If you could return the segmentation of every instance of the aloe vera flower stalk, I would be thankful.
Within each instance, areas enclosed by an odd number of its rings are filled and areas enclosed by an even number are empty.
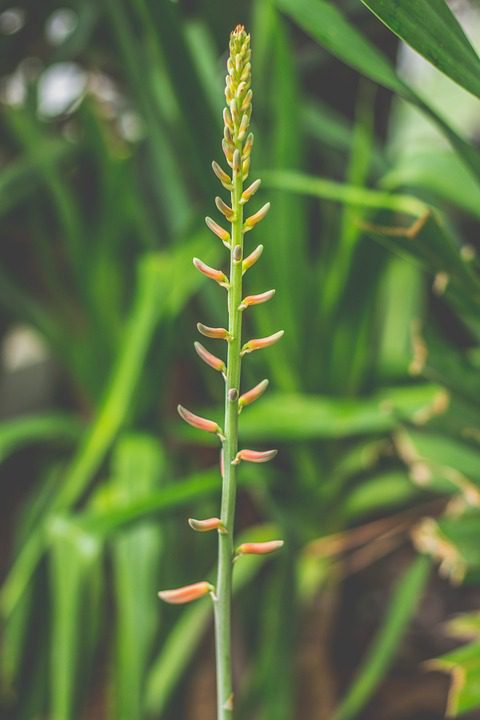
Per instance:
[[[237,466],[243,461],[261,463],[272,460],[277,450],[238,449],[238,425],[240,411],[260,397],[268,387],[268,380],[264,380],[241,396],[240,391],[241,363],[245,354],[271,346],[283,336],[283,330],[267,337],[251,340],[242,345],[242,316],[248,307],[264,303],[272,298],[276,291],[268,290],[260,294],[243,296],[243,276],[259,259],[263,251],[261,244],[244,259],[244,236],[263,220],[270,207],[269,202],[244,219],[244,207],[258,190],[261,180],[256,180],[246,187],[254,138],[249,130],[252,106],[250,37],[240,24],[230,35],[225,94],[223,151],[230,171],[226,172],[216,161],[212,163],[213,171],[223,187],[230,192],[229,204],[219,196],[215,200],[216,207],[230,225],[230,231],[210,217],[205,218],[207,226],[228,249],[230,254],[229,275],[210,267],[197,258],[193,260],[195,267],[204,275],[227,290],[228,328],[216,328],[197,323],[198,332],[207,338],[227,341],[227,356],[226,363],[197,342],[194,347],[198,355],[208,366],[221,373],[225,381],[225,413],[223,430],[216,422],[199,416],[179,405],[178,410],[182,419],[195,428],[216,434],[221,441],[220,462],[222,479],[221,516],[203,520],[189,519],[190,528],[198,532],[218,531],[218,562],[215,588],[204,580],[188,586],[158,593],[163,601],[177,603],[188,602],[209,594],[214,602],[218,720],[232,720],[234,711],[234,699],[232,674],[231,623],[232,576],[234,561],[246,554],[266,554],[282,548],[283,541],[275,540],[264,543],[245,543],[235,550],[234,535]]]

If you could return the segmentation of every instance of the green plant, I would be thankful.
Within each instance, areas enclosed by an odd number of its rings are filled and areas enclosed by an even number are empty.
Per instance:
[[[244,207],[259,188],[260,180],[256,180],[244,190],[244,185],[249,173],[253,134],[249,130],[252,108],[250,36],[240,24],[231,34],[225,93],[227,106],[224,110],[224,137],[222,145],[226,160],[232,172],[231,177],[214,161],[213,171],[224,188],[230,191],[231,207],[218,196],[215,201],[217,208],[231,224],[230,233],[210,218],[206,217],[206,224],[230,251],[230,268],[228,277],[220,270],[213,269],[197,258],[193,260],[195,267],[203,274],[225,288],[228,294],[228,329],[208,327],[200,323],[196,324],[199,332],[206,337],[227,341],[227,364],[196,343],[195,348],[201,359],[214,369],[222,373],[225,380],[225,415],[224,430],[214,421],[197,416],[179,405],[178,411],[183,420],[193,427],[216,434],[222,443],[221,456],[222,493],[220,518],[201,520],[190,519],[189,523],[193,530],[201,532],[216,530],[219,538],[217,579],[215,587],[206,581],[158,593],[164,601],[174,603],[189,602],[209,593],[213,599],[215,619],[217,681],[217,708],[219,720],[233,718],[234,704],[231,637],[231,610],[233,563],[243,554],[267,554],[280,548],[284,542],[278,540],[256,543],[243,543],[235,549],[234,532],[237,478],[237,467],[241,461],[261,463],[271,460],[276,454],[276,450],[258,451],[238,448],[238,420],[241,410],[262,395],[269,383],[266,379],[244,394],[240,394],[241,362],[244,355],[272,345],[284,335],[282,330],[266,337],[250,340],[242,345],[242,316],[247,307],[267,302],[275,294],[274,290],[242,297],[242,276],[259,258],[263,249],[262,244],[244,258],[244,236],[264,218],[270,207],[269,202],[244,220]]]

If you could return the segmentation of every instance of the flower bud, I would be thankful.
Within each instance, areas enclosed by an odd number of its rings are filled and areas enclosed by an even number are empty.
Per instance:
[[[232,167],[233,153],[233,149],[231,145],[229,145],[223,138],[222,143],[222,149],[224,153],[226,159],[229,165]]]
[[[254,140],[254,136],[253,133],[249,133],[249,134],[246,139],[243,149],[242,158],[242,160],[246,160],[249,156],[253,145]]]
[[[284,334],[283,329],[271,335],[263,338],[253,339],[247,342],[243,347],[240,354],[242,356],[251,352],[271,346],[282,338]]]
[[[246,111],[249,106],[250,106],[252,99],[253,93],[252,89],[249,89],[245,96],[240,109],[242,112]]]
[[[243,260],[242,269],[243,274],[255,264],[258,260],[262,254],[264,248],[261,243],[258,247]]]
[[[240,81],[240,82],[237,87],[236,92],[236,99],[239,100],[247,88],[247,82],[245,81]]]
[[[224,215],[226,219],[230,222],[234,219],[234,213],[231,207],[228,206],[218,195],[215,199],[215,203],[218,210]]]
[[[230,111],[228,108],[224,108],[223,112],[224,126],[228,127],[233,133],[233,123]]]
[[[278,450],[274,449],[265,451],[258,451],[247,449],[243,449],[238,452],[235,458],[231,463],[235,465],[239,464],[242,460],[244,461],[256,463],[262,463],[267,462],[274,458],[277,454]]]
[[[222,240],[223,243],[229,247],[230,237],[229,232],[216,223],[213,219],[207,216],[205,219],[206,224],[209,229]]]
[[[233,189],[233,185],[232,185],[230,176],[223,170],[219,164],[213,161],[212,166],[213,171],[218,179],[220,181],[224,188],[230,191]]]
[[[177,410],[181,418],[190,425],[196,428],[222,436],[221,430],[218,424],[213,421],[196,415],[179,404]]]
[[[244,225],[244,232],[251,230],[256,225],[265,217],[268,212],[270,208],[270,202],[268,202],[260,208],[256,213],[246,219]]]
[[[242,142],[245,137],[248,129],[249,123],[249,118],[247,114],[244,114],[241,121],[238,132],[238,140]]]
[[[260,555],[269,554],[278,550],[284,546],[284,540],[272,540],[272,541],[252,543],[244,543],[239,546],[236,551],[236,556],[250,554]]]
[[[233,155],[232,168],[234,172],[235,173],[236,173],[240,172],[241,168],[241,157],[240,150],[236,149]]]
[[[197,323],[197,328],[200,333],[206,337],[217,339],[230,340],[230,334],[226,329],[222,328],[217,328],[209,327],[201,323]]]
[[[261,180],[257,179],[243,192],[241,198],[240,203],[245,204],[257,191],[261,184]]]
[[[222,271],[213,268],[209,266],[199,259],[197,258],[193,258],[193,263],[197,270],[207,277],[217,282],[224,287],[228,287],[228,279]]]
[[[188,522],[190,526],[194,531],[201,532],[207,532],[217,530],[224,534],[226,533],[226,529],[221,519],[213,517],[203,520],[198,520],[193,518],[189,518]]]
[[[226,372],[226,367],[224,361],[210,353],[203,345],[197,341],[194,345],[195,350],[199,356],[204,362],[215,370],[224,373]]]
[[[239,310],[244,310],[251,305],[255,305],[263,303],[269,300],[273,297],[275,293],[275,289],[272,289],[263,293],[255,295],[248,296],[244,298],[239,306]]]
[[[200,598],[214,591],[214,587],[209,583],[205,581],[202,581],[194,584],[185,586],[175,589],[162,591],[158,593],[159,598],[165,602],[172,604],[185,604]]]
[[[269,384],[268,379],[264,379],[249,391],[241,395],[239,399],[239,409],[240,409],[252,403],[257,399],[263,395],[267,388]]]

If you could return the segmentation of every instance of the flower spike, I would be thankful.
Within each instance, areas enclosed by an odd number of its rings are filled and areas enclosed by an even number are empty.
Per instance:
[[[239,309],[243,311],[249,306],[263,303],[271,299],[274,295],[276,291],[273,289],[263,293],[255,295],[250,295],[243,299],[241,304],[239,305]]]
[[[284,336],[284,332],[285,331],[281,330],[271,335],[263,338],[253,339],[249,340],[243,347],[241,351],[241,356],[242,356],[251,352],[268,347],[274,344],[280,340]]]
[[[241,395],[239,399],[239,412],[241,412],[242,408],[252,403],[264,394],[269,384],[269,379],[264,379],[249,391]]]
[[[243,260],[242,271],[243,274],[255,264],[263,253],[264,246],[260,244],[254,251]]]
[[[285,541],[281,540],[272,540],[272,541],[252,543],[244,543],[239,546],[236,551],[236,556],[250,554],[261,555],[273,553],[283,547]]]
[[[243,312],[247,307],[265,302],[273,296],[274,289],[255,295],[243,291],[243,276],[259,259],[263,251],[261,244],[245,258],[244,235],[263,219],[270,207],[269,202],[248,218],[243,207],[260,188],[260,179],[250,183],[245,182],[249,172],[254,139],[250,126],[252,106],[250,37],[242,25],[238,25],[230,35],[225,92],[226,106],[223,112],[224,128],[221,144],[228,166],[225,171],[219,163],[212,162],[213,172],[224,188],[229,191],[230,199],[215,198],[216,207],[231,227],[224,228],[209,216],[205,219],[207,226],[229,249],[229,270],[221,271],[194,257],[194,265],[203,274],[228,289],[228,323],[225,327],[211,327],[197,323],[198,332],[209,338],[222,339],[229,343],[226,362],[210,353],[200,342],[195,342],[195,351],[205,363],[223,375],[225,382],[224,408],[225,425],[223,430],[212,420],[200,417],[180,406],[178,410],[182,418],[194,427],[216,433],[221,439],[219,459],[222,491],[219,516],[202,519],[189,518],[190,527],[199,532],[218,531],[217,588],[205,581],[159,594],[167,602],[179,603],[188,602],[209,593],[214,601],[217,671],[217,707],[223,720],[233,714],[233,697],[231,635],[232,563],[240,555],[253,554],[262,555],[280,548],[283,541],[275,540],[264,543],[243,543],[235,550],[235,494],[237,465],[243,461],[261,463],[271,460],[277,454],[276,450],[259,451],[239,448],[237,414],[263,394],[269,383],[265,379],[240,396],[242,357],[246,354],[274,343],[283,335],[283,330],[268,337],[254,339],[242,338]]]
[[[244,461],[256,463],[262,463],[267,462],[274,458],[277,454],[278,450],[274,449],[265,451],[256,451],[248,449],[243,449],[238,452],[235,458],[232,462],[233,465],[238,465],[242,460]]]
[[[195,350],[199,356],[204,362],[215,370],[224,374],[225,374],[226,368],[224,361],[218,358],[211,353],[200,343],[197,340],[194,344]]]
[[[209,327],[199,322],[197,324],[197,328],[200,333],[206,337],[217,339],[221,339],[229,341],[231,337],[229,333],[226,329],[222,328],[217,328]]]
[[[214,586],[205,581],[202,581],[194,584],[185,586],[175,589],[162,591],[158,593],[159,598],[165,602],[172,604],[184,604],[198,599],[214,591]]]
[[[192,518],[188,518],[188,523],[193,530],[197,532],[207,532],[211,531],[216,530],[223,534],[227,532],[225,527],[221,519],[214,517],[203,520],[199,520]]]
[[[230,247],[230,233],[219,225],[211,218],[207,216],[205,219],[205,222],[208,228],[216,235],[217,235],[227,247]]]

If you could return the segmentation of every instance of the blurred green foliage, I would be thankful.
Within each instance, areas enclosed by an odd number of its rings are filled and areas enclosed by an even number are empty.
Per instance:
[[[188,676],[211,621],[207,600],[179,612],[158,604],[155,591],[213,573],[213,540],[192,541],[184,517],[216,512],[220,488],[216,453],[197,434],[180,427],[173,409],[179,399],[197,407],[220,402],[221,390],[191,351],[196,320],[224,323],[217,288],[206,287],[190,263],[193,255],[221,264],[222,249],[202,225],[218,187],[209,164],[220,157],[223,70],[228,32],[240,20],[251,30],[254,56],[254,172],[261,176],[273,210],[254,238],[266,247],[250,291],[278,288],[274,301],[246,314],[252,337],[283,327],[286,337],[274,352],[257,353],[245,363],[245,383],[270,376],[272,391],[242,414],[241,431],[248,442],[278,442],[281,452],[272,469],[242,468],[239,524],[249,538],[285,537],[286,551],[266,564],[262,558],[245,558],[236,570],[239,689],[238,719],[292,720],[298,706],[298,628],[315,595],[336,578],[325,555],[312,559],[305,549],[312,542],[403,511],[427,509],[437,498],[446,515],[425,519],[413,530],[414,543],[456,581],[478,582],[480,522],[479,270],[474,222],[479,218],[480,153],[473,140],[478,136],[479,58],[444,0],[416,1],[414,14],[393,0],[364,0],[364,5],[323,0],[251,0],[239,9],[236,3],[133,0],[18,2],[0,15],[2,66],[2,116],[0,303],[3,344],[19,326],[33,329],[42,340],[56,385],[40,407],[9,408],[0,424],[3,493],[7,499],[19,466],[29,477],[16,511],[13,548],[3,587],[2,702],[6,718],[68,720],[83,716],[131,720],[187,717]],[[399,579],[381,625],[349,689],[336,699],[336,718],[359,717],[390,667],[428,579],[429,561],[418,557]],[[478,640],[437,662],[463,673],[462,695],[451,700],[452,713],[480,705]],[[399,44],[372,13],[430,64]]]

